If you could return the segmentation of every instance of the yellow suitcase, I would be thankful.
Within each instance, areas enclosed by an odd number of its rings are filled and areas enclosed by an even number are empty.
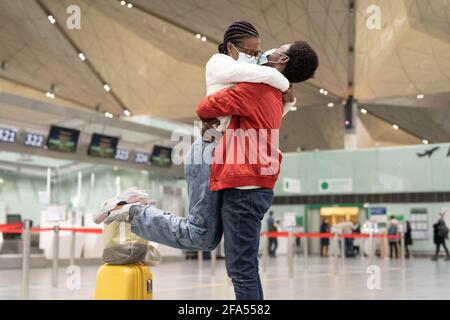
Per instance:
[[[153,279],[149,267],[140,263],[135,264],[123,265],[111,265],[105,264],[101,266],[97,272],[96,278],[95,299],[98,300],[152,300]]]

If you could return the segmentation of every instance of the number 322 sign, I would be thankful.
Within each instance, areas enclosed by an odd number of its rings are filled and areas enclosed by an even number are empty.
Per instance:
[[[25,134],[24,145],[31,147],[41,148],[44,147],[44,142],[45,138],[43,135],[34,133],[27,133]]]

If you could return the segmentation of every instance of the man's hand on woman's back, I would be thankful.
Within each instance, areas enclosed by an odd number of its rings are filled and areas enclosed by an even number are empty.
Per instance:
[[[290,84],[289,89],[285,92],[283,94],[283,100],[284,104],[290,103],[294,102],[296,97],[295,96],[295,92],[292,84]]]

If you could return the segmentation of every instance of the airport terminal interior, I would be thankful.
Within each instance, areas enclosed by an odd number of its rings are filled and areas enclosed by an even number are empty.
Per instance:
[[[96,299],[231,300],[236,298],[230,273],[233,256],[227,244],[231,236],[220,237],[216,246],[205,250],[177,248],[139,237],[129,222],[119,221],[95,223],[108,198],[124,200],[117,212],[129,205],[122,195],[135,186],[148,196],[137,205],[160,209],[174,219],[199,223],[203,218],[192,218],[192,200],[202,192],[202,183],[188,188],[183,151],[200,137],[202,125],[197,108],[209,92],[209,78],[222,74],[221,92],[238,90],[240,82],[267,82],[228,74],[226,66],[209,76],[204,69],[217,53],[220,44],[226,44],[229,64],[248,67],[245,63],[262,64],[262,57],[272,58],[278,54],[268,50],[299,41],[308,42],[320,61],[314,76],[292,87],[296,100],[282,120],[277,143],[282,159],[270,206],[257,221],[262,229],[252,235],[265,300],[307,300],[450,299],[450,261],[448,236],[450,223],[450,2],[446,0],[131,0],[0,0],[0,300],[92,300]],[[257,29],[258,50],[251,50],[226,35],[231,24],[245,21]],[[106,286],[126,280],[117,273],[124,268],[140,272],[133,289],[129,283],[111,290]],[[142,257],[129,263],[113,263],[118,246]],[[251,183],[228,187],[242,193],[254,194],[262,187]],[[250,115],[230,114],[232,126]],[[287,67],[296,61],[285,52],[288,59]],[[168,238],[178,231],[174,229],[167,230]],[[278,97],[288,98],[277,88]]]

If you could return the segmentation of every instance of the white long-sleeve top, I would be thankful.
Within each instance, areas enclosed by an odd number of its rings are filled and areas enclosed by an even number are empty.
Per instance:
[[[274,68],[265,66],[254,65],[240,62],[225,54],[214,54],[206,64],[206,78],[207,96],[211,95],[221,90],[232,86],[240,82],[263,83],[276,88],[283,92],[288,90],[290,83],[279,71]],[[219,117],[220,124],[217,130],[224,131],[228,126],[231,120],[231,117]],[[296,99],[295,101],[284,105],[283,116],[285,116],[296,103]]]

